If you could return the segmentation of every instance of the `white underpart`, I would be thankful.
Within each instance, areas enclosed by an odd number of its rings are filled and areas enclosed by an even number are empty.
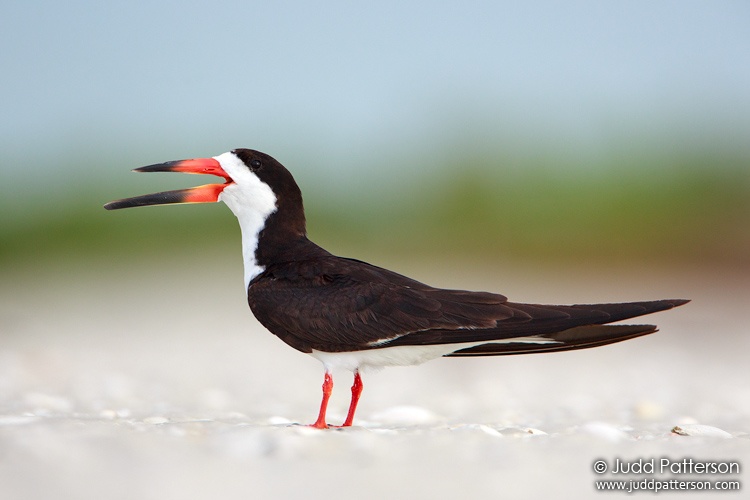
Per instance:
[[[326,371],[341,368],[353,371],[365,368],[379,368],[389,366],[402,366],[417,365],[436,358],[464,349],[487,344],[507,344],[520,343],[543,344],[557,344],[561,342],[539,336],[521,337],[504,340],[468,342],[464,343],[412,346],[394,346],[358,351],[336,352],[335,353],[314,350],[309,354],[323,363]]]
[[[217,199],[224,202],[237,217],[241,230],[244,267],[244,282],[246,290],[252,279],[264,271],[264,267],[258,264],[256,258],[256,251],[258,244],[258,235],[263,228],[268,217],[277,210],[276,197],[269,185],[261,181],[233,152],[228,152],[215,157],[225,172],[232,178],[233,183],[226,187]]]

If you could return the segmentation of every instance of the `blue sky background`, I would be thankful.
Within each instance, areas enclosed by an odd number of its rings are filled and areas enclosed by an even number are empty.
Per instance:
[[[469,1],[434,2],[252,2],[244,1],[57,2],[3,2],[0,18],[0,116],[3,184],[30,187],[30,172],[38,185],[74,183],[82,175],[107,183],[124,168],[170,159],[214,155],[236,147],[251,147],[273,154],[304,179],[366,182],[392,173],[422,170],[459,147],[492,155],[550,158],[568,156],[564,167],[602,165],[614,154],[636,150],[667,153],[693,148],[746,153],[750,150],[750,5],[745,1],[525,2]],[[71,172],[71,164],[78,164],[85,172]]]

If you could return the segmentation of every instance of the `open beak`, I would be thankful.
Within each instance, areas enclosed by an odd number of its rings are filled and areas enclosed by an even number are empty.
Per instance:
[[[155,193],[113,201],[104,205],[105,209],[112,210],[139,206],[158,205],[177,203],[198,203],[217,202],[219,196],[224,189],[233,182],[231,178],[223,169],[218,161],[213,158],[203,158],[174,161],[146,166],[134,169],[135,172],[177,172],[195,174],[207,174],[219,176],[225,179],[225,184],[208,184],[192,188]]]

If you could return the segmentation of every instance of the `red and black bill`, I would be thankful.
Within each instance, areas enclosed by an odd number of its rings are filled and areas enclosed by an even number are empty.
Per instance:
[[[167,191],[139,196],[113,201],[103,205],[106,210],[113,210],[140,206],[161,205],[179,203],[202,203],[217,202],[220,194],[232,181],[231,177],[225,172],[218,161],[214,158],[203,158],[199,159],[180,160],[145,166],[133,170],[137,172],[178,172],[182,173],[215,175],[225,178],[225,184],[210,184],[184,189]]]

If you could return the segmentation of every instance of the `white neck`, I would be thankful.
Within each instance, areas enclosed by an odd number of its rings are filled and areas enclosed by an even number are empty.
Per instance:
[[[244,284],[246,290],[252,280],[266,269],[257,263],[256,255],[259,233],[264,228],[267,218],[277,209],[275,196],[270,187],[249,170],[237,156],[230,152],[214,157],[235,182],[225,188],[219,196],[219,201],[223,201],[238,218],[242,235],[242,244],[244,267]]]
[[[263,229],[265,222],[265,218],[261,218],[241,217],[238,215],[242,238],[242,250],[244,266],[244,286],[246,290],[253,279],[263,272],[265,268],[257,263],[256,255],[259,233]]]

